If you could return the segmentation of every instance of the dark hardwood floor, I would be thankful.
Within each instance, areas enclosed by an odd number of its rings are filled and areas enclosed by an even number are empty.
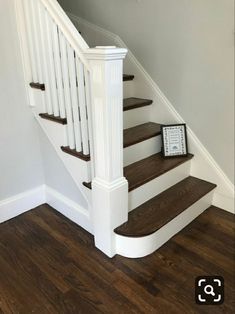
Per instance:
[[[212,207],[155,253],[147,257],[134,260],[117,256],[113,259],[109,259],[94,247],[92,236],[59,214],[48,206],[44,205],[12,220],[0,225],[0,313],[65,313],[82,313],[86,314],[95,313],[187,313],[234,313],[235,305],[235,297],[234,274],[235,270],[234,255],[234,230],[235,224],[233,215]],[[201,275],[219,275],[225,278],[225,304],[218,306],[200,306],[195,304],[194,297],[194,278]]]

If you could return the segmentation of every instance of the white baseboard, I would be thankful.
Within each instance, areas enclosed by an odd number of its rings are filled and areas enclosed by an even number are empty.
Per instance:
[[[45,185],[42,185],[34,189],[24,192],[4,200],[0,201],[0,224],[8,220],[16,217],[30,210],[43,204],[47,203],[53,208],[68,218],[72,221],[86,230],[90,233],[92,233],[92,227],[89,215],[89,211],[83,208],[73,201],[68,198],[57,191]]]
[[[233,214],[235,214],[235,211],[234,198],[230,197],[226,197],[226,196],[221,194],[216,191],[215,191],[212,204],[217,207],[229,212]]]
[[[234,205],[234,185],[196,135],[188,125],[189,150],[195,155],[192,161],[191,173],[190,174],[197,177],[217,184],[216,195],[213,200],[213,205],[214,205],[233,213],[235,212]],[[169,123],[173,122],[184,123],[183,119],[175,109],[174,107],[161,90],[155,81],[151,77],[136,58],[133,53],[129,50],[126,60],[125,60],[127,68],[130,74],[134,74],[135,76],[134,84],[136,84],[136,97],[144,97],[152,99],[154,102],[152,106],[151,121],[159,123]],[[115,45],[119,47],[128,48],[119,36],[67,11],[68,15],[74,23],[78,25],[84,33],[88,33],[91,38],[95,39],[100,38],[101,41],[109,43],[109,45]],[[153,120],[157,118],[157,122]]]
[[[46,196],[46,201],[49,205],[55,209],[63,215],[92,234],[92,226],[90,220],[89,211],[80,206],[76,203],[63,195],[57,191],[47,186],[46,186],[45,190]]]
[[[7,199],[0,201],[0,223],[4,222],[15,217],[40,205],[46,202],[45,195],[45,189],[44,185],[43,185],[36,188],[16,195]]]

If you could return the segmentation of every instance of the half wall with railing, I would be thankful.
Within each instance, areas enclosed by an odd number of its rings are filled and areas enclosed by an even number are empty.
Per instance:
[[[84,171],[77,171],[83,167],[87,172],[87,177],[91,182],[89,215],[93,228],[96,245],[109,256],[115,255],[115,243],[114,228],[127,221],[128,211],[128,184],[123,175],[123,60],[127,53],[126,49],[111,47],[103,47],[89,48],[84,40],[56,0],[15,0],[17,17],[21,43],[26,85],[29,102],[32,107],[38,107],[36,92],[41,92],[40,103],[40,112],[36,111],[37,119],[42,118],[62,123],[66,129],[66,139],[63,147],[58,152],[66,152],[79,158],[85,163],[76,163],[75,159],[66,159],[66,164],[80,189],[84,189],[80,177]],[[49,136],[52,142],[55,135],[55,128],[47,127],[46,132],[54,133]],[[58,135],[54,139],[57,143]]]

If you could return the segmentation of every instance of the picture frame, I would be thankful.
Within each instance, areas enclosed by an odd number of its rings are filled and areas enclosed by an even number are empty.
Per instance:
[[[168,125],[163,125],[161,126],[162,148],[162,153],[163,157],[168,158],[184,156],[188,156],[188,148],[187,133],[186,124],[172,124]]]

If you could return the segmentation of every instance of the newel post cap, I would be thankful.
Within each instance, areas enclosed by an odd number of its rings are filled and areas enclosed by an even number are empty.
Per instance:
[[[125,58],[128,51],[126,48],[118,48],[115,46],[97,46],[94,48],[90,48],[85,51],[84,54],[88,60],[121,60]]]

